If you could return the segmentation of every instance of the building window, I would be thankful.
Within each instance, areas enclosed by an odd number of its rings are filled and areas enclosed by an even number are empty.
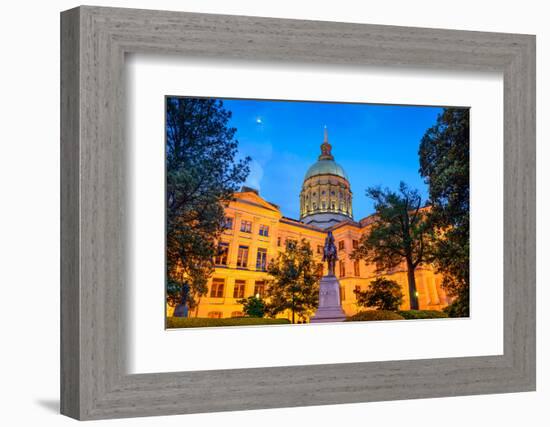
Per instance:
[[[317,245],[317,254],[321,254],[323,251],[323,246],[321,245]]]
[[[218,265],[223,265],[223,266],[227,265],[228,256],[229,248],[229,244],[225,242],[220,242],[218,245],[217,254],[215,258],[215,264]]]
[[[256,270],[262,271],[266,271],[267,265],[266,261],[267,259],[267,249],[263,248],[258,248],[257,255],[256,266]]]
[[[312,205],[312,209],[315,210],[316,208],[316,203],[313,203]]]
[[[212,298],[223,298],[225,281],[224,279],[214,278],[212,281],[210,296]]]
[[[323,191],[322,190],[321,195],[325,195],[326,193],[327,192]]]
[[[278,237],[277,240],[277,246],[280,247],[281,245],[281,237]]]
[[[257,281],[255,282],[254,291],[254,296],[261,298],[263,298],[265,295],[265,281]]]
[[[342,260],[340,260],[339,263],[340,277],[344,277],[346,273],[345,268],[345,262]]]
[[[357,261],[354,261],[354,275],[357,277],[361,276],[360,275],[360,270],[359,261],[355,260]]]
[[[233,229],[233,218],[231,217],[225,217],[224,224],[224,228],[227,229]]]
[[[338,249],[341,250],[345,250],[345,242],[346,241],[342,240],[338,242]]]
[[[208,313],[208,318],[222,318],[222,312],[218,311],[213,311]]]
[[[335,195],[335,191],[331,191],[331,195],[335,196],[333,195]]]
[[[316,196],[316,192],[313,192],[312,196],[315,197]]]
[[[248,246],[244,246],[240,245],[238,249],[237,262],[237,267],[246,268],[247,266],[248,257],[248,253],[249,249]]]
[[[250,221],[242,220],[241,222],[241,226],[240,231],[242,232],[251,233],[252,227],[252,222]]]
[[[344,286],[340,286],[340,303],[341,303],[346,299],[345,296],[345,288]]]
[[[335,210],[335,203],[332,203],[331,205],[331,209],[334,210]]]
[[[231,313],[231,317],[234,318],[238,317],[242,317],[244,316],[243,312],[239,311],[234,311]]]
[[[324,202],[322,202],[322,209],[326,209],[326,203]]]
[[[259,235],[262,236],[268,237],[269,233],[269,226],[261,224],[259,227]]]
[[[236,280],[235,283],[233,293],[233,298],[240,298],[238,299],[244,298],[245,292],[245,281],[243,280]]]
[[[356,239],[352,240],[352,245],[353,249],[357,249],[359,244],[358,240],[354,240]]]

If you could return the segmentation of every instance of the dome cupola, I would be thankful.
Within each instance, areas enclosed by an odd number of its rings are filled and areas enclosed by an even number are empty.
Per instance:
[[[335,162],[332,152],[332,147],[328,139],[328,132],[325,125],[323,142],[321,146],[321,153],[315,163],[306,172],[300,196],[300,220],[306,223],[326,228],[346,219],[353,219],[352,212],[352,195],[348,177],[341,165]]]

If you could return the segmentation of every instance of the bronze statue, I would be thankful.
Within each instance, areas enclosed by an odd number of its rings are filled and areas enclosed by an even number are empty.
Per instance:
[[[323,257],[322,261],[324,262],[326,261],[328,265],[328,276],[335,276],[335,266],[337,258],[337,249],[334,242],[334,238],[332,233],[333,232],[329,231],[325,241],[323,252]]]

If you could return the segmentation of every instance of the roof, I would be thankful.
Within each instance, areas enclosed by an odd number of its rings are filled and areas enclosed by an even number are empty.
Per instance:
[[[319,227],[309,224],[302,222],[302,221],[287,217],[283,216],[280,221],[284,223],[304,228],[316,231],[323,233],[325,232],[325,230]]]
[[[333,160],[323,159],[319,160],[310,167],[306,173],[304,180],[306,180],[311,177],[321,175],[336,175],[348,180],[348,177],[343,168],[337,163]]]
[[[273,211],[280,212],[279,206],[273,203],[269,202],[264,199],[259,195],[259,191],[245,187],[243,187],[243,190],[239,192],[235,192],[233,195],[234,201],[237,201],[241,203],[249,204],[264,208]]]

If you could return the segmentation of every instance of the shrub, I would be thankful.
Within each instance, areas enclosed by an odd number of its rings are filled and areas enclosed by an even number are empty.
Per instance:
[[[465,290],[449,305],[442,310],[450,317],[469,317],[469,291]]]
[[[217,327],[220,326],[240,326],[263,325],[267,325],[288,324],[291,322],[287,319],[279,319],[261,318],[247,317],[225,318],[190,318],[168,317],[166,326],[168,329],[179,328]]]
[[[358,305],[364,307],[372,307],[381,310],[396,311],[402,303],[403,297],[400,285],[394,281],[381,277],[371,281],[367,291],[362,291],[356,290],[354,292],[356,296]]]
[[[251,296],[245,299],[240,299],[236,302],[243,305],[243,310],[246,315],[250,317],[261,318],[265,315],[266,308],[264,300],[255,296]]]
[[[391,311],[383,310],[370,310],[368,311],[363,311],[356,314],[347,318],[346,321],[366,321],[389,320],[403,320],[405,318],[395,312]]]
[[[406,319],[426,319],[441,318],[445,318],[450,317],[446,313],[442,311],[432,310],[405,310],[403,311],[397,311],[397,313]]]

